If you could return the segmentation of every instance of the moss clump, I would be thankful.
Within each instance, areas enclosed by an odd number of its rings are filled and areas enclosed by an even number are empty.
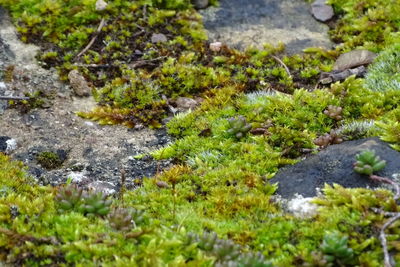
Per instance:
[[[373,64],[368,68],[368,73],[365,80],[365,87],[371,90],[378,91],[396,90],[400,90],[400,72],[399,74],[400,66],[400,45],[395,45],[390,47],[378,55]]]
[[[47,169],[54,169],[60,167],[64,161],[57,153],[50,151],[42,151],[44,152],[40,152],[36,157],[36,159],[41,166]]]

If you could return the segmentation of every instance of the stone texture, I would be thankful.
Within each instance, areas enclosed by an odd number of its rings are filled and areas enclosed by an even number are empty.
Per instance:
[[[313,155],[294,165],[285,167],[279,170],[277,174],[269,182],[274,183],[279,182],[278,194],[285,198],[290,198],[294,197],[296,193],[305,197],[311,197],[317,194],[316,188],[322,189],[325,183],[331,184],[336,183],[346,187],[354,188],[359,187],[376,187],[380,185],[369,180],[367,176],[361,175],[353,171],[353,164],[355,161],[355,155],[361,151],[367,149],[374,149],[381,158],[387,161],[386,167],[381,171],[376,174],[390,178],[397,173],[400,173],[400,152],[395,151],[386,143],[376,138],[367,138],[358,140],[345,142],[337,145],[332,145],[315,155]]]
[[[334,16],[334,12],[333,7],[325,3],[328,0],[317,0],[313,2],[311,6],[311,12],[314,17],[318,20],[322,22],[326,22],[330,20]]]
[[[375,58],[376,54],[370,51],[366,50],[354,50],[340,55],[338,59],[336,61],[333,67],[333,70],[344,70],[356,67],[358,66],[370,64]]]
[[[89,96],[91,92],[91,89],[84,77],[80,74],[78,70],[71,70],[68,75],[68,78],[75,94],[76,95],[81,97],[85,96]]]
[[[244,49],[249,46],[254,46],[262,49],[264,43],[278,44],[280,41],[286,44],[287,51],[291,53],[301,52],[305,48],[312,46],[331,48],[332,44],[329,40],[327,33],[328,27],[312,18],[309,10],[310,6],[305,1],[295,0],[220,0],[220,7],[210,7],[201,12],[209,36],[210,42],[220,41],[238,49]]]

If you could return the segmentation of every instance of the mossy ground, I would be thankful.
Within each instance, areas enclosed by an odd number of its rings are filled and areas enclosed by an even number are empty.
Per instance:
[[[177,138],[173,144],[152,154],[156,159],[175,158],[179,164],[151,179],[144,179],[136,190],[128,192],[119,200],[113,199],[113,207],[131,207],[145,212],[145,219],[127,232],[113,229],[106,217],[86,217],[77,211],[61,212],[54,196],[57,189],[35,186],[25,175],[20,164],[0,155],[0,179],[2,186],[0,202],[1,258],[13,264],[40,265],[57,265],[167,266],[200,266],[227,265],[228,261],[219,251],[206,249],[198,242],[191,242],[188,233],[216,232],[219,238],[234,240],[242,252],[261,252],[273,266],[321,266],[328,255],[323,245],[326,233],[337,233],[348,238],[348,245],[354,252],[344,265],[382,266],[382,252],[377,231],[387,219],[372,211],[372,207],[399,213],[399,208],[387,190],[345,189],[338,186],[325,188],[325,196],[315,201],[320,207],[318,215],[311,219],[300,219],[284,212],[272,196],[277,186],[267,182],[281,166],[297,162],[305,153],[316,148],[313,142],[316,138],[333,130],[344,129],[355,122],[374,120],[377,127],[362,133],[352,132],[357,138],[374,135],[380,136],[398,148],[400,90],[374,91],[364,87],[364,80],[352,77],[341,83],[336,83],[327,88],[314,89],[321,71],[330,71],[335,58],[341,53],[356,48],[365,48],[379,52],[398,40],[399,20],[398,4],[379,0],[357,1],[331,0],[339,19],[332,23],[331,35],[334,41],[343,42],[335,50],[327,51],[316,48],[306,49],[307,54],[286,56],[283,47],[266,47],[262,50],[251,49],[241,52],[225,47],[219,52],[210,51],[199,16],[183,1],[110,1],[106,11],[94,11],[94,1],[78,1],[0,0],[0,4],[10,9],[23,40],[41,44],[42,52],[39,58],[46,67],[57,67],[64,80],[69,70],[76,68],[96,87],[95,96],[100,105],[98,109],[81,116],[107,124],[122,123],[128,126],[142,123],[159,128],[161,119],[167,115],[166,99],[181,96],[200,96],[206,99],[196,111],[177,115],[167,126],[169,133]],[[246,132],[240,139],[229,134],[229,118],[243,116],[255,131]],[[399,229],[397,224],[387,230],[389,245],[396,261],[400,262]],[[90,40],[102,18],[106,21],[93,46],[80,58],[75,57]],[[323,112],[330,105],[342,108],[341,120],[331,118]],[[163,33],[168,42],[151,43],[152,33]],[[343,263],[344,259],[337,255],[327,264]],[[290,75],[275,57],[279,57],[289,69]]]

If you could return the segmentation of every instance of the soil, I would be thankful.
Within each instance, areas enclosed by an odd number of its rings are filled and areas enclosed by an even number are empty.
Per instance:
[[[5,100],[0,101],[0,136],[7,136],[16,140],[17,148],[10,153],[13,158],[23,161],[28,167],[31,174],[42,184],[60,185],[66,182],[69,177],[81,184],[89,186],[99,181],[108,183],[117,190],[120,182],[120,170],[126,170],[126,186],[131,189],[141,180],[136,178],[153,176],[156,172],[170,165],[171,161],[163,161],[157,162],[149,156],[145,156],[139,159],[135,159],[136,155],[145,154],[168,144],[170,140],[166,133],[165,129],[153,130],[146,128],[129,129],[122,126],[101,126],[93,122],[84,120],[74,114],[78,111],[90,111],[96,104],[92,97],[80,98],[74,97],[72,90],[69,85],[60,81],[55,69],[46,70],[40,67],[35,58],[38,48],[33,45],[28,45],[20,42],[7,14],[0,9],[0,86],[0,95],[23,96],[23,93],[32,93],[39,91],[46,96],[46,101],[42,108],[23,110],[19,108],[11,108]],[[44,151],[61,152],[65,157],[62,165],[59,169],[48,170],[40,166],[36,158],[39,153]]]

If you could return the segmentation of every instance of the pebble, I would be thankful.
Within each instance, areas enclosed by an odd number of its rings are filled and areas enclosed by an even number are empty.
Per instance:
[[[334,15],[334,11],[331,5],[326,4],[326,0],[317,0],[313,2],[311,6],[311,12],[314,17],[319,21],[324,22],[329,21]]]

